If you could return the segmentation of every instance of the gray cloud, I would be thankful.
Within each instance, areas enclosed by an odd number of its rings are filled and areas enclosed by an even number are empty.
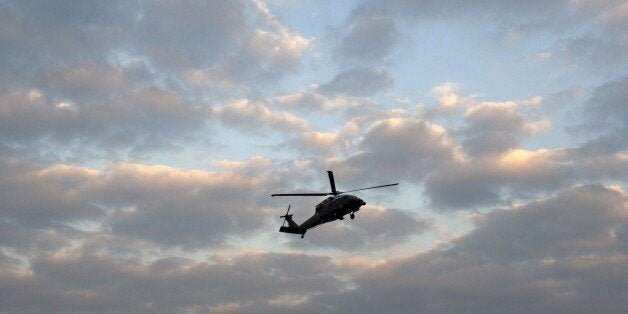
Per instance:
[[[623,12],[621,1],[581,2],[565,1],[529,1],[524,4],[516,1],[496,1],[492,0],[471,2],[455,0],[449,1],[410,1],[400,0],[388,1],[384,4],[379,1],[366,0],[358,3],[343,26],[346,30],[343,34],[336,48],[340,55],[350,59],[346,63],[351,64],[351,60],[383,63],[389,60],[392,53],[398,46],[401,31],[408,27],[422,27],[430,24],[441,23],[467,25],[481,25],[500,39],[492,44],[513,43],[548,34],[554,36],[552,45],[550,49],[552,60],[569,67],[580,67],[592,72],[621,73],[626,69],[620,64],[625,64],[625,56],[622,52],[626,50],[625,35],[625,20],[619,12]],[[581,26],[585,22],[589,26],[576,36],[568,36],[564,30]]]
[[[183,1],[82,3],[6,2],[0,6],[7,32],[0,33],[0,40],[7,51],[0,50],[0,56],[9,69],[1,73],[15,72],[15,77],[7,77],[0,94],[0,144],[3,150],[16,154],[26,153],[31,156],[49,155],[59,161],[96,159],[105,157],[116,159],[136,158],[154,150],[172,150],[200,139],[199,134],[204,132],[211,112],[200,96],[221,94],[223,89],[240,90],[245,82],[249,89],[259,81],[273,82],[297,68],[303,51],[310,45],[310,40],[291,30],[268,11],[263,2],[217,1],[206,2]],[[264,118],[274,126],[301,128],[307,127],[307,122],[287,113],[268,113]]]
[[[363,138],[359,143],[360,151],[344,160],[332,160],[328,166],[339,170],[339,174],[352,180],[358,177],[358,182],[371,182],[376,178],[395,178],[399,180],[420,180],[435,167],[441,164],[453,160],[455,147],[453,141],[442,126],[417,119],[390,118],[374,122],[367,130]]]
[[[481,104],[468,109],[465,119],[467,125],[458,131],[464,139],[463,144],[466,152],[472,155],[497,153],[505,151],[516,146],[523,134],[527,133],[525,121],[522,115],[515,111],[515,103],[491,103],[487,104]]]
[[[360,96],[370,95],[387,88],[393,84],[393,80],[390,74],[383,69],[373,68],[353,68],[338,74],[329,82],[320,86],[321,93],[330,95],[341,94]]]
[[[196,65],[213,65],[220,56],[231,51],[246,34],[246,17],[244,4],[238,1],[216,1],[197,3],[191,1],[179,2],[168,1],[152,2],[122,1],[109,1],[103,4],[98,1],[49,3],[47,1],[9,2],[3,5],[8,17],[4,19],[14,32],[5,38],[7,59],[12,61],[9,65],[19,64],[22,59],[35,61],[27,70],[41,66],[50,61],[58,63],[69,63],[86,60],[103,61],[112,54],[123,52],[140,57],[147,57],[153,65],[165,70],[180,70]],[[34,46],[40,49],[27,49]]]
[[[87,200],[77,195],[81,188],[92,178],[92,174],[86,169],[80,167],[62,166],[56,166],[45,168],[22,161],[11,158],[0,157],[0,166],[3,170],[3,175],[0,184],[0,198],[2,202],[0,210],[5,223],[14,222],[24,226],[39,228],[60,225],[69,222],[77,222],[104,217],[104,211]]]
[[[3,88],[0,92],[0,140],[3,150],[21,154],[25,152],[32,156],[49,154],[61,161],[104,157],[126,158],[157,149],[171,149],[195,139],[196,132],[204,129],[208,113],[192,91],[199,86],[209,94],[220,91],[225,85],[238,89],[244,81],[256,81],[261,77],[277,79],[296,68],[302,52],[310,44],[309,40],[292,31],[267,11],[263,3],[242,3],[238,1],[184,2],[152,2],[122,1],[73,3],[65,2],[51,4],[45,1],[4,2],[0,6],[2,28],[0,54],[6,71],[2,71]],[[224,85],[215,84],[207,74],[221,73]],[[183,80],[191,84],[182,86]]]
[[[147,263],[137,259],[146,248],[137,248],[127,241],[113,242],[101,236],[72,236],[60,234],[61,241],[50,247],[53,252],[65,247],[64,253],[50,254],[40,244],[34,250],[24,252],[32,270],[26,274],[18,272],[24,266],[10,254],[0,255],[0,262],[8,266],[1,271],[3,297],[2,308],[12,311],[39,311],[43,309],[66,312],[99,311],[169,312],[181,310],[198,311],[219,311],[255,309],[268,312],[283,310],[357,312],[387,310],[402,312],[426,311],[447,313],[464,309],[471,312],[554,312],[559,310],[620,312],[624,311],[623,295],[627,288],[625,228],[628,223],[625,193],[596,185],[571,188],[547,198],[477,216],[475,230],[434,250],[403,258],[387,257],[387,262],[370,264],[366,261],[299,254],[262,253],[217,253],[204,263],[170,254]],[[191,246],[213,235],[175,227],[180,223],[191,223],[177,218],[191,216],[198,220],[221,219],[221,212],[238,212],[231,209],[212,212],[208,216],[196,215],[193,208],[242,195],[229,187],[244,185],[232,181],[241,173],[268,166],[262,159],[248,164],[223,164],[224,171],[216,174],[136,165],[120,165],[104,173],[90,173],[96,178],[88,182],[80,181],[91,201],[114,209],[114,217],[119,214],[128,221],[140,222],[132,232],[116,230],[116,221],[111,222],[113,232],[129,239],[137,238],[154,241],[166,249],[174,241]],[[370,248],[400,241],[424,229],[426,223],[400,211],[390,210],[359,211],[357,219],[348,231],[337,225],[332,226],[330,234],[311,234],[311,245],[322,247],[339,247],[321,242],[328,236],[344,236],[342,243]],[[180,201],[176,216],[166,216],[158,204],[168,204]],[[172,229],[177,231],[169,241],[146,230],[151,227],[167,236]],[[1,237],[3,246],[24,246],[9,238]],[[131,251],[132,259],[119,252],[118,244]],[[209,222],[205,227],[220,233],[222,227]],[[36,239],[33,234],[23,234],[22,239]],[[15,169],[30,169],[28,165],[17,164]],[[67,239],[83,242],[78,247]],[[231,231],[238,229],[222,221]],[[6,229],[12,234],[17,228]],[[239,208],[245,203],[232,204]]]
[[[352,59],[359,61],[370,62],[382,62],[386,60],[396,45],[400,37],[393,17],[385,15],[354,15],[348,24],[347,28],[347,32],[336,48],[340,57],[350,59],[342,62],[351,63]]]
[[[110,231],[113,235],[152,242],[165,247],[179,246],[192,249],[223,244],[229,236],[246,236],[265,225],[266,212],[259,207],[268,203],[266,190],[259,192],[260,185],[271,183],[259,175],[249,176],[230,171],[215,173],[177,169],[164,166],[147,166],[135,164],[116,164],[102,171],[76,166],[58,165],[44,167],[13,159],[2,158],[1,163],[5,171],[0,181],[2,205],[0,209],[6,227],[16,232],[6,239],[14,247],[35,245],[39,235],[29,229],[59,231],[58,239],[71,238],[72,225],[92,222]]]
[[[75,103],[71,101],[54,101],[37,90],[19,90],[0,95],[0,104],[1,140],[10,145],[27,146],[37,149],[42,145],[33,145],[49,142],[68,149],[77,144],[84,151],[94,147],[106,147],[105,151],[145,150],[157,147],[165,148],[173,146],[182,139],[192,136],[193,132],[204,128],[204,119],[208,116],[204,109],[192,103],[177,92],[155,88],[135,88],[113,98],[105,99],[105,103]]]
[[[483,206],[499,204],[509,201],[504,195],[515,199],[528,197],[532,194],[553,191],[571,185],[577,177],[573,165],[563,159],[563,154],[559,151],[538,151],[532,152],[521,150],[512,150],[502,155],[475,159],[468,161],[449,164],[444,164],[429,175],[425,183],[425,192],[429,199],[432,206],[443,209],[473,209],[479,206]]]
[[[103,61],[112,50],[123,42],[126,37],[125,33],[131,30],[140,7],[136,1],[87,1],[79,3],[51,3],[47,1],[9,2],[5,1],[0,6],[0,18],[3,30],[0,34],[0,56],[3,60],[0,75],[4,88],[19,87],[26,85],[33,80],[41,69],[63,63],[67,64],[89,60]]]
[[[599,155],[586,158],[576,159],[575,163],[575,167],[581,177],[591,180],[605,180],[612,179],[610,180],[628,181],[628,155],[624,152],[613,154]]]
[[[137,19],[137,24],[134,29],[134,35],[136,53],[148,55],[151,61],[163,66],[164,68],[183,69],[191,67],[202,67],[214,65],[223,55],[229,52],[238,45],[246,31],[246,24],[245,5],[239,1],[231,1],[213,0],[215,1],[196,2],[190,1],[178,2],[174,1],[144,2],[141,14]]]
[[[261,302],[285,296],[306,295],[339,290],[344,284],[328,272],[333,268],[330,258],[314,255],[257,253],[243,253],[228,259],[219,258],[202,263],[180,258],[167,258],[144,264],[132,260],[79,252],[58,257],[40,257],[32,261],[32,274],[24,275],[2,272],[3,294],[9,296],[1,301],[2,308],[12,311],[55,311],[70,312],[95,311],[102,312],[127,311],[140,312],[217,311],[221,308],[256,301]]]
[[[449,313],[461,311],[472,313],[527,312],[548,313],[563,311],[578,313],[602,310],[611,313],[621,313],[627,309],[623,299],[628,287],[624,279],[628,278],[625,246],[613,236],[613,230],[627,219],[624,194],[598,186],[583,186],[567,190],[547,199],[532,202],[522,206],[489,213],[482,217],[475,230],[453,243],[449,249],[435,250],[408,258],[402,258],[355,273],[355,289],[341,294],[327,294],[314,299],[307,305],[320,309],[320,304],[325,304],[340,312],[355,313],[374,311]]]
[[[509,262],[530,259],[559,258],[581,255],[607,253],[619,244],[614,234],[617,227],[628,219],[625,194],[600,186],[590,185],[575,187],[562,192],[553,197],[532,202],[520,207],[494,211],[477,218],[478,228],[456,243],[458,253],[483,256],[498,262]]]
[[[547,193],[566,187],[580,180],[587,182],[597,182],[608,179],[625,180],[627,168],[624,149],[626,144],[624,133],[628,124],[624,108],[628,96],[625,92],[626,78],[608,82],[594,89],[589,98],[585,100],[577,126],[569,129],[571,133],[580,137],[585,133],[593,135],[591,139],[578,146],[563,149],[527,151],[515,148],[521,139],[537,132],[538,123],[526,121],[523,112],[517,108],[515,103],[484,103],[468,108],[465,120],[466,125],[457,131],[462,141],[465,152],[471,157],[451,163],[443,163],[430,174],[425,183],[425,192],[433,206],[438,208],[467,209],[483,206],[499,204],[526,198],[537,193]],[[555,111],[553,101],[563,96],[549,95],[549,111]],[[572,97],[566,98],[572,102]]]
[[[128,74],[130,78],[161,87],[191,90],[200,88],[204,93],[222,95],[227,90],[240,91],[275,82],[298,68],[302,53],[312,41],[291,30],[269,12],[263,3],[215,0],[201,3],[190,1],[178,2],[166,1],[150,2],[126,1],[110,1],[105,4],[92,1],[80,3],[49,3],[45,1],[15,2],[8,1],[2,4],[2,27],[0,56],[3,60],[0,78],[7,90],[55,85],[55,68],[59,66],[71,68],[76,65],[93,64],[100,68],[108,66],[121,67],[140,63],[152,73],[150,78]],[[108,91],[106,84],[96,91],[96,96]],[[84,88],[88,82],[77,82]],[[83,88],[81,93],[86,96],[88,90]]]
[[[592,139],[586,143],[579,149],[581,154],[590,155],[596,152],[611,153],[625,150],[628,144],[625,135],[628,130],[628,110],[626,104],[628,101],[628,77],[623,77],[618,79],[610,81],[596,88],[592,93],[591,97],[585,102],[585,106],[582,115],[582,123],[573,132],[596,132],[600,137]]]
[[[230,235],[248,235],[263,225],[265,214],[258,206],[263,202],[256,202],[257,198],[264,197],[255,191],[266,181],[261,178],[250,178],[232,173],[210,173],[180,170],[164,167],[150,167],[139,165],[119,165],[104,174],[89,192],[95,202],[116,209],[108,219],[107,223],[114,233],[155,242],[165,246],[175,246],[180,245],[193,248],[221,244]]]
[[[50,98],[61,101],[72,101],[81,105],[100,104],[112,98],[115,98],[129,92],[135,85],[132,79],[127,73],[125,67],[118,68],[104,64],[90,62],[81,64],[74,64],[67,66],[61,66],[47,69],[40,77],[36,79],[36,86],[40,87],[46,95]]]
[[[304,51],[317,42],[290,29],[260,1],[160,2],[132,1],[83,2],[5,1],[0,4],[0,239],[0,309],[10,312],[423,312],[441,313],[476,312],[588,312],[624,313],[628,278],[628,227],[625,193],[620,191],[628,177],[628,157],[625,152],[627,79],[623,76],[594,89],[572,139],[579,144],[568,148],[534,148],[537,138],[518,147],[535,126],[519,108],[486,104],[470,110],[457,130],[418,118],[408,107],[377,111],[372,108],[388,106],[366,98],[393,86],[393,77],[383,66],[391,64],[405,27],[422,27],[429,23],[471,24],[504,37],[541,39],[529,41],[525,51],[541,41],[549,59],[579,68],[612,68],[595,73],[623,72],[626,21],[621,1],[481,1],[473,3],[457,1],[360,1],[345,22],[346,28],[335,27],[340,39],[331,49],[341,69],[330,81],[286,96],[272,97],[287,87],[276,82],[298,69]],[[484,213],[474,215],[475,229],[430,251],[399,256],[395,246],[430,230],[430,223],[407,211],[366,206],[355,219],[324,225],[301,240],[276,245],[279,214],[270,208],[284,203],[267,195],[296,187],[328,188],[324,169],[335,170],[340,186],[358,187],[400,180],[424,186],[409,196],[437,211],[479,209]],[[124,154],[161,152],[193,142],[217,120],[248,135],[280,130],[296,139],[282,146],[300,150],[300,157],[276,161],[260,156],[244,162],[214,160],[215,172],[114,162]],[[574,88],[567,93],[552,95],[530,109],[559,119],[558,107],[581,101],[582,89]],[[317,50],[308,65],[325,73],[329,65],[318,63],[325,52]],[[473,97],[452,99],[455,109],[475,103]],[[305,117],[325,114],[324,120],[307,121],[290,111],[297,110]],[[299,249],[330,253],[332,257],[299,253]],[[66,162],[80,156],[88,166],[70,165]],[[266,252],[259,245],[281,251],[288,245],[292,252]],[[308,75],[295,77],[295,84],[307,84]],[[242,99],[243,94],[272,98],[261,100]],[[431,117],[452,123],[453,115]],[[27,161],[34,154],[43,161],[39,164]],[[618,186],[572,185],[592,182]],[[215,95],[229,94],[229,102]]]

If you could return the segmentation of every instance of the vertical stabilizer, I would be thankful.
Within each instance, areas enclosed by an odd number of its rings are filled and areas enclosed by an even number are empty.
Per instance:
[[[284,222],[280,228],[279,232],[293,233],[297,233],[297,234],[301,233],[300,229],[298,224],[292,220],[292,214],[289,214],[290,208],[290,204],[286,213],[286,214],[282,216],[280,216],[280,218],[284,218]],[[286,221],[288,224],[288,226],[285,226]]]

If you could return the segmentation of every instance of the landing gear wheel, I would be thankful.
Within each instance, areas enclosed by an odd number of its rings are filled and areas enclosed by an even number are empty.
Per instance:
[[[301,236],[302,240],[304,238],[304,234],[302,234]]]
[[[354,219],[355,218],[355,214],[353,213],[351,213],[350,216],[351,219]]]

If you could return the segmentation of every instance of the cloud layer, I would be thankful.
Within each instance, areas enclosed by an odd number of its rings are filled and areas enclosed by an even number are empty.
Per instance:
[[[358,1],[350,4],[271,1],[118,1],[1,1],[0,6],[0,296],[0,312],[47,313],[177,312],[434,313],[626,313],[628,290],[628,152],[627,5],[626,1],[475,1]],[[285,208],[291,203],[297,222],[308,218],[321,198],[269,198],[272,193],[294,191],[329,191],[325,170],[334,170],[339,191],[400,181],[400,187],[356,192],[366,203],[354,218],[322,225],[308,232],[305,239],[277,232]]]

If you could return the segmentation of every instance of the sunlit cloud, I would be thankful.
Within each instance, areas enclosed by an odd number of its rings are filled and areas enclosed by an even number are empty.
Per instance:
[[[227,1],[114,1],[75,2],[3,1],[0,5],[0,261],[0,311],[37,313],[182,312],[425,313],[578,312],[625,313],[628,270],[628,153],[627,4],[623,1],[382,1],[361,0],[349,3],[247,0]],[[366,201],[353,219],[335,220],[308,231],[305,237],[277,232],[289,205],[296,222],[306,221],[325,197],[270,197],[274,193],[331,191],[326,171],[333,170],[339,191],[397,182],[399,186],[350,192]]]

